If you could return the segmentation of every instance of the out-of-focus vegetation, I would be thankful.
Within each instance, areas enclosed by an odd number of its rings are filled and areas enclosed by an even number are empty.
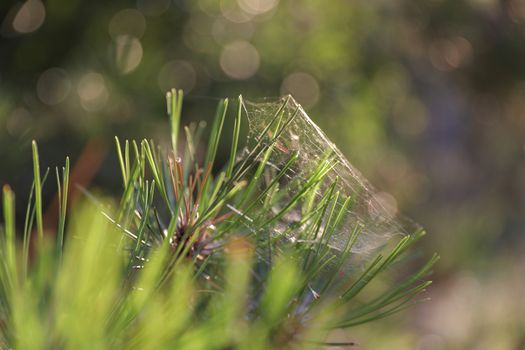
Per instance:
[[[158,96],[172,85],[190,92],[184,122],[209,115],[202,112],[210,97],[242,94],[253,97],[292,93],[356,166],[382,191],[382,199],[422,224],[429,231],[428,248],[443,255],[431,293],[434,300],[390,322],[333,336],[357,341],[365,348],[395,348],[446,349],[483,348],[518,349],[525,346],[525,304],[520,296],[525,292],[524,268],[525,190],[524,134],[525,130],[525,6],[521,0],[337,1],[333,2],[268,0],[192,1],[147,0],[129,1],[30,1],[0,3],[0,182],[10,182],[19,194],[31,184],[30,139],[37,138],[43,146],[43,164],[57,164],[67,153],[72,154],[72,181],[113,191],[118,187],[118,169],[108,160],[111,135],[166,138],[163,102]],[[49,204],[53,192],[43,198]]]

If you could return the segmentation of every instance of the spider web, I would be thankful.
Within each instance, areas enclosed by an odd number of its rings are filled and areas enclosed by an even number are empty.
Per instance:
[[[317,197],[321,198],[327,189],[338,179],[335,189],[345,196],[352,196],[353,205],[344,213],[340,226],[330,238],[329,245],[336,250],[343,251],[349,236],[358,224],[362,227],[361,233],[352,248],[352,252],[366,256],[383,246],[395,235],[405,235],[419,227],[407,219],[397,216],[395,212],[378,199],[376,190],[344,156],[340,150],[335,146],[292,97],[288,96],[278,99],[267,99],[255,102],[244,100],[244,109],[249,129],[246,152],[249,152],[260,143],[264,133],[273,122],[276,114],[285,102],[283,119],[294,117],[279,136],[266,165],[279,171],[293,152],[298,152],[298,158],[286,175],[287,181],[305,182],[322,159],[326,158],[327,152],[331,152],[336,161],[333,167],[317,189]],[[296,208],[280,219],[273,229],[279,233],[293,221],[300,217],[300,208]],[[283,198],[290,198],[299,190],[298,186],[288,186],[286,190],[290,192]],[[286,237],[293,240],[295,237]]]

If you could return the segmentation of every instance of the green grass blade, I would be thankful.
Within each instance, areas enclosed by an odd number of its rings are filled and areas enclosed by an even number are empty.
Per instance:
[[[4,240],[5,247],[6,261],[8,265],[11,272],[14,273],[16,259],[15,255],[16,249],[15,239],[16,235],[15,228],[15,197],[13,192],[8,185],[3,185],[3,198],[4,220],[5,242]]]
[[[233,132],[232,143],[229,160],[227,174],[226,172],[226,177],[230,178],[232,174],[234,165],[235,165],[237,156],[237,151],[239,139],[241,125],[242,109],[243,102],[242,100],[242,96],[238,96],[238,105],[237,112],[234,124]]]
[[[162,175],[162,171],[160,167],[157,162],[152,150],[152,147],[148,141],[143,140],[141,144],[145,152],[146,157],[149,163],[151,172],[152,172],[155,182],[170,212],[172,212],[172,206],[168,197],[167,191],[165,185],[164,178]]]
[[[115,136],[115,140],[117,151],[118,158],[122,174],[123,182],[123,186],[125,187],[126,186],[129,172],[127,170],[127,164],[124,158],[121,147],[120,142],[117,136]],[[128,151],[129,153],[128,147],[128,143],[126,140],[126,151]]]
[[[69,157],[66,158],[65,166],[62,171],[62,183],[58,175],[58,168],[57,171],[57,176],[59,199],[59,217],[57,233],[57,246],[59,255],[62,254],[64,239],[65,224],[66,220],[68,200],[69,180],[70,164]]]
[[[42,204],[42,190],[40,173],[40,169],[38,149],[36,141],[33,140],[32,144],[33,162],[34,177],[35,187],[35,206],[36,214],[37,232],[39,241],[43,241],[44,232],[43,227]]]
[[[166,94],[167,104],[167,111],[170,118],[171,130],[171,139],[173,152],[176,157],[178,153],[178,137],[180,125],[182,107],[183,95],[183,91],[181,90],[172,89],[171,91]]]
[[[209,140],[208,148],[204,164],[214,163],[218,147],[220,140],[225,119],[228,108],[229,100],[225,99],[218,103],[217,109],[212,128]]]

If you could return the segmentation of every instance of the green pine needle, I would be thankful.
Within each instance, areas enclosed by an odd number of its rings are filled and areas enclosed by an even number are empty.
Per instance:
[[[41,177],[37,143],[32,143],[34,178],[28,200],[20,247],[16,239],[14,194],[8,185],[3,187],[3,223],[0,238],[0,348],[41,349],[63,348],[131,349],[320,348],[330,329],[352,327],[388,316],[424,300],[420,296],[431,283],[426,279],[438,259],[436,254],[406,277],[390,285],[376,282],[400,268],[409,250],[425,233],[421,230],[385,240],[385,244],[362,255],[363,243],[379,225],[361,212],[367,189],[357,186],[348,192],[344,186],[350,179],[341,178],[337,172],[344,162],[330,145],[316,153],[315,159],[305,159],[296,134],[305,121],[302,109],[288,96],[277,103],[262,105],[259,120],[254,121],[245,101],[239,96],[233,117],[228,112],[229,99],[219,101],[207,144],[202,145],[204,123],[182,126],[186,142],[184,152],[178,152],[182,115],[183,91],[172,89],[166,96],[171,133],[171,147],[166,150],[147,140],[115,142],[123,189],[117,203],[94,196],[96,205],[81,202],[70,213],[68,203],[70,163],[67,157],[64,168],[56,168],[58,223],[54,240],[44,235],[42,192],[48,173]],[[227,162],[218,170],[217,153],[222,143],[231,145]],[[248,119],[251,143],[242,147],[241,128],[244,118]],[[227,118],[233,118],[233,130],[225,134],[223,130]],[[38,240],[31,243],[34,222]],[[263,120],[263,124],[253,130],[253,123]],[[201,147],[207,150],[202,158],[198,151]]]

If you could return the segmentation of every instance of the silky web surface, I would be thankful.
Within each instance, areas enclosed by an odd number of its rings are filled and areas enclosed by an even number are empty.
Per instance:
[[[329,244],[333,249],[342,251],[349,237],[358,225],[361,233],[350,251],[367,256],[385,244],[395,235],[405,235],[418,226],[407,220],[399,218],[393,210],[377,199],[377,192],[361,174],[343,155],[293,98],[288,96],[278,99],[269,99],[257,102],[244,101],[244,111],[248,122],[249,132],[245,154],[249,153],[253,148],[272,137],[271,125],[280,109],[284,108],[282,122],[285,126],[277,139],[266,164],[267,168],[275,173],[279,171],[293,153],[298,153],[298,159],[286,173],[285,181],[280,190],[287,192],[281,198],[283,205],[299,191],[301,185],[309,178],[320,162],[329,158],[332,162],[332,169],[316,189],[315,203],[319,201],[330,186],[337,179],[336,189],[340,194],[336,207],[341,206],[346,197],[351,196],[351,204],[346,211],[338,228],[330,238]],[[304,211],[304,203],[298,205],[275,224],[274,229],[277,233],[288,232],[284,229],[292,222],[299,219]],[[278,202],[274,208],[276,212],[280,209]],[[293,241],[298,237],[285,237]]]

